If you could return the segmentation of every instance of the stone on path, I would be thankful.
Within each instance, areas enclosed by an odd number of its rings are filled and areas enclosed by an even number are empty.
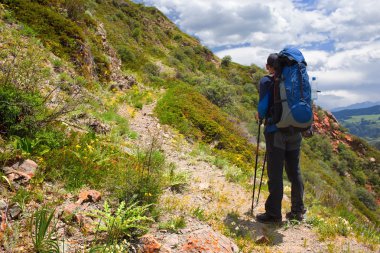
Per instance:
[[[224,236],[219,234],[212,230],[208,229],[201,229],[190,234],[187,239],[186,243],[182,247],[181,252],[196,253],[200,252],[205,253],[230,253],[239,252],[238,246],[231,241],[231,240]]]
[[[84,190],[79,193],[77,204],[81,204],[85,202],[98,202],[101,198],[101,194],[99,191],[93,190]]]

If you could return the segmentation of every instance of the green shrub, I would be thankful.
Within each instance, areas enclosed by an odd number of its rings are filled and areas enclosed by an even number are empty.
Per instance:
[[[356,192],[355,192],[358,199],[365,204],[365,206],[371,210],[376,210],[377,206],[376,201],[373,195],[366,190],[366,189],[361,187],[361,188],[356,189]]]
[[[326,161],[330,160],[333,154],[333,149],[331,144],[330,139],[327,138],[323,136],[316,134],[307,140],[307,142],[311,147],[314,152],[316,158],[321,158],[325,161]]]
[[[224,107],[231,104],[234,95],[234,91],[231,85],[229,85],[223,81],[221,80],[210,81],[206,86],[201,84],[200,89],[201,92],[206,98],[219,107]]]
[[[160,72],[160,70],[158,66],[156,64],[152,63],[148,62],[150,63],[146,63],[143,67],[143,70],[145,74],[147,74],[150,78],[151,76],[155,77],[159,76]]]
[[[104,211],[98,210],[94,210],[90,215],[101,220],[96,229],[101,232],[106,232],[107,236],[107,241],[112,243],[117,242],[125,238],[129,238],[128,239],[140,236],[148,231],[148,224],[154,220],[146,216],[147,210],[148,212],[149,205],[139,206],[137,202],[133,203],[129,203],[128,205],[123,201],[114,212],[112,210],[106,201],[104,204]]]
[[[21,136],[31,136],[40,127],[38,123],[42,121],[47,116],[46,110],[43,104],[44,100],[37,92],[25,92],[9,84],[9,85],[0,85],[0,117],[2,120],[0,124],[0,131],[6,136],[16,135]]]
[[[232,57],[228,55],[226,57],[225,55],[222,59],[221,64],[223,67],[229,67],[232,61]]]
[[[118,49],[118,52],[119,56],[123,63],[132,63],[136,61],[136,57],[132,50],[124,46],[122,48]]]

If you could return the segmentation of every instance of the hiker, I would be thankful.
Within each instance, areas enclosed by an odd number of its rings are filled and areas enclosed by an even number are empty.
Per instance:
[[[303,221],[303,216],[305,212],[303,200],[304,187],[300,171],[299,161],[300,155],[300,148],[302,137],[301,132],[289,132],[279,131],[276,125],[271,122],[272,118],[274,101],[273,95],[275,68],[275,63],[279,54],[270,54],[267,59],[266,68],[270,74],[265,76],[260,80],[259,89],[259,94],[258,115],[260,123],[264,120],[265,129],[264,132],[266,143],[268,181],[269,195],[265,204],[265,213],[256,215],[256,221],[263,223],[274,223],[282,221],[281,208],[281,203],[283,196],[283,168],[285,164],[285,170],[291,183],[291,211],[286,214],[286,219]]]

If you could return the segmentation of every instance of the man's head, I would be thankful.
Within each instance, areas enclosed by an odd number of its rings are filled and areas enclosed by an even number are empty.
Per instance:
[[[278,54],[277,53],[273,53],[268,56],[267,61],[266,67],[270,74],[274,74],[275,70],[275,63],[278,57]]]

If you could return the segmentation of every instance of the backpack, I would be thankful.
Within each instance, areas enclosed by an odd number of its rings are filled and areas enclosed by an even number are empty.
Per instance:
[[[297,49],[293,47],[287,47],[280,52],[274,66],[276,71],[274,78],[273,89],[274,104],[273,105],[273,121],[279,130],[281,131],[302,132],[310,129],[313,122],[313,116],[311,94],[311,87],[309,81],[309,77],[306,68],[307,64],[301,52]]]

